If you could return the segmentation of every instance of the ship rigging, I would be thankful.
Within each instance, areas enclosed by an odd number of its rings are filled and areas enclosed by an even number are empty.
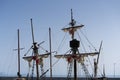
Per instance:
[[[82,44],[81,41],[77,40],[75,37],[75,33],[76,33],[78,29],[80,29],[84,27],[85,26],[81,24],[81,25],[76,26],[76,22],[73,18],[73,13],[71,8],[71,22],[69,23],[70,25],[70,27],[61,29],[65,32],[68,32],[71,36],[71,41],[69,41],[69,45],[70,49],[67,53],[68,54],[63,54],[57,55],[59,54],[55,55],[55,57],[60,59],[61,58],[65,58],[67,60],[68,64],[68,72],[67,79],[69,80],[74,79],[72,80],[77,80],[78,78],[78,73],[77,75],[78,71],[78,66],[77,68],[78,63],[80,64],[86,76],[86,79],[88,80],[88,79],[92,80],[96,80],[97,78],[97,71],[98,67],[99,55],[101,50],[102,42],[101,43],[99,50],[98,52],[96,48],[94,52],[88,52],[82,53],[79,51],[80,43]],[[86,65],[85,64],[85,58],[89,56],[98,56],[97,58],[97,62],[95,58],[94,60],[94,76],[93,76],[90,74],[88,69]],[[72,71],[73,73],[73,79],[72,76]]]

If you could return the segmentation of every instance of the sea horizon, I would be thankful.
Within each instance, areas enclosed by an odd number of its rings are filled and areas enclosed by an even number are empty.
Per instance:
[[[10,75],[4,74],[0,74],[0,77],[17,77],[17,73],[16,75],[14,74],[10,74],[12,75],[8,74]],[[113,78],[120,78],[120,75],[107,75],[104,77]],[[66,75],[53,75],[52,77],[64,77],[64,78],[68,76]],[[78,78],[85,78],[87,76],[83,75],[79,75]],[[26,77],[28,75],[26,74],[22,74],[22,77]],[[49,75],[46,75],[46,77],[51,77]],[[99,75],[98,75],[98,77],[103,77]],[[34,76],[35,78],[35,75]],[[72,75],[72,77],[73,77],[73,76]]]

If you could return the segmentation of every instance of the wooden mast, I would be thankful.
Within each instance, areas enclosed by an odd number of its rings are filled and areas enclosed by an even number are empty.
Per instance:
[[[31,21],[31,27],[32,35],[33,45],[33,49],[34,55],[36,58],[37,60],[38,57],[38,49],[37,44],[34,40],[34,36],[33,27],[32,18]],[[39,70],[37,61],[36,59],[36,72],[37,76],[36,80],[39,80]]]
[[[74,80],[77,80],[77,63],[75,58],[74,61]],[[71,21],[70,25],[73,27],[75,24],[75,20],[74,22],[72,10],[71,8]],[[72,47],[73,54],[72,52],[72,54],[76,55],[76,51],[78,51]],[[72,33],[72,41],[74,38],[74,30]]]
[[[49,28],[49,41],[50,53],[50,80],[52,80],[52,59],[51,46],[51,28]]]
[[[25,48],[20,48],[20,33],[18,28],[17,32],[18,40],[18,48],[13,50],[17,51],[16,50],[18,51],[18,70],[17,75],[19,77],[15,80],[26,80],[23,78],[21,78],[20,65],[20,50],[24,49]]]
[[[74,34],[76,30],[84,26],[85,25],[75,26],[76,23],[74,19],[73,20],[73,16],[72,9],[71,10],[71,20],[70,25],[71,27],[61,29],[64,31],[68,31],[70,33],[72,40],[70,42],[71,52],[72,50],[72,55],[76,56],[78,51],[79,43],[79,41],[75,39],[74,38]],[[75,58],[73,59],[74,65],[74,80],[77,80],[77,62]]]
[[[77,63],[75,58],[74,61],[74,80],[77,80]],[[75,22],[73,18],[72,8],[71,10],[71,23],[70,24],[73,28],[75,24]],[[73,53],[72,54],[76,55],[77,48],[73,48],[72,46],[72,49]],[[72,33],[72,40],[74,40],[74,30]]]
[[[19,79],[21,77],[20,70],[20,47],[19,34],[19,28],[18,31],[18,73],[17,74]]]

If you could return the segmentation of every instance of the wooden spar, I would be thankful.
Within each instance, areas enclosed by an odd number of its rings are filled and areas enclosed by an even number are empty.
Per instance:
[[[99,57],[101,50],[102,46],[102,42],[101,40],[100,49],[99,47],[99,52],[97,60],[97,65],[99,62]]]
[[[99,54],[99,52],[91,52],[89,53],[84,53],[76,54],[77,57],[81,56],[82,57],[94,56]],[[55,55],[56,58],[67,58],[71,56],[74,56],[74,54],[66,54],[64,55]]]
[[[51,28],[49,28],[49,41],[50,53],[50,80],[52,80],[52,59],[51,46]]]

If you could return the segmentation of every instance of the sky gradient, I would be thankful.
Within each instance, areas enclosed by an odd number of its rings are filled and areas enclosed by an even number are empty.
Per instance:
[[[21,58],[22,58],[24,54],[25,54],[32,44],[31,30],[30,25],[30,20],[32,17],[34,26],[35,40],[39,43],[45,40],[45,43],[41,45],[47,50],[49,50],[48,31],[49,27],[51,27],[52,31],[52,51],[57,50],[57,48],[61,41],[65,33],[60,30],[64,27],[67,27],[70,21],[70,10],[72,7],[74,15],[74,18],[77,22],[77,24],[84,24],[85,26],[83,30],[89,39],[96,48],[99,49],[99,47],[101,40],[103,40],[102,53],[100,58],[100,62],[101,66],[105,64],[106,69],[106,74],[109,75],[113,75],[114,73],[114,63],[115,65],[115,70],[116,68],[115,74],[118,75],[120,74],[120,70],[118,69],[120,65],[120,56],[119,52],[120,48],[120,21],[120,4],[119,6],[120,0],[0,0],[0,38],[0,56],[0,74],[12,74],[16,75],[17,69],[17,51],[13,51],[13,49],[17,48],[17,29],[20,29],[20,46],[24,48],[26,48],[25,49],[21,51]],[[21,60],[21,71],[24,75],[28,72],[27,67],[27,62],[23,60]],[[54,68],[54,74],[60,75],[62,74],[66,75],[66,71],[58,71]],[[54,66],[61,69],[60,64],[58,64]],[[63,62],[64,66],[67,63]],[[64,51],[60,51],[61,54]],[[40,51],[41,53],[45,51]]]

